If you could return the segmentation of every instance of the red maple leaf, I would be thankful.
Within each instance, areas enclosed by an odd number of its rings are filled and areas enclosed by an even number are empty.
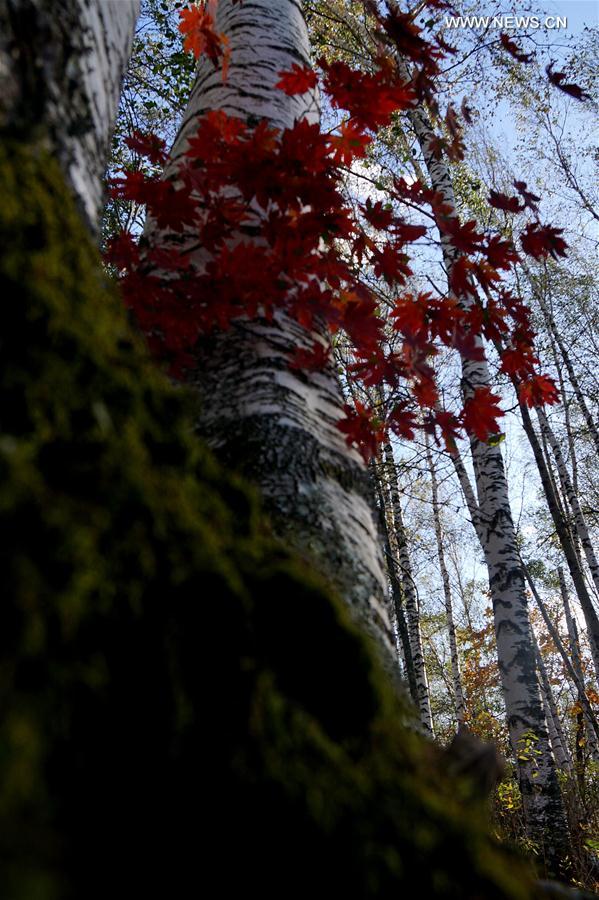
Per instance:
[[[109,241],[104,257],[107,263],[113,265],[117,269],[133,269],[139,262],[139,248],[137,243],[129,232],[122,232]]]
[[[377,278],[382,277],[391,285],[404,282],[406,277],[411,275],[412,271],[407,264],[407,256],[388,242],[381,251],[377,249],[373,252],[370,260],[374,267],[374,273]]]
[[[460,422],[455,414],[445,410],[436,409],[434,413],[434,417],[433,422],[439,427],[447,450],[453,454],[456,450],[456,441],[459,435]]]
[[[404,401],[396,405],[388,417],[388,423],[391,430],[399,437],[408,440],[413,440],[415,436],[415,430],[418,426],[416,415],[408,407],[408,403]]]
[[[312,68],[294,63],[291,70],[279,72],[280,79],[274,86],[290,96],[304,93],[315,88],[317,84],[317,76]]]
[[[552,378],[545,375],[538,374],[531,377],[520,385],[518,392],[520,400],[530,407],[556,404],[559,400],[559,392]]]
[[[537,204],[540,200],[540,197],[534,194],[528,190],[526,182],[515,180],[513,183],[516,189],[523,199],[524,205],[533,210],[537,210]]]
[[[428,333],[428,328],[426,310],[426,303],[427,299],[431,295],[421,295],[416,300],[410,293],[404,298],[397,300],[391,316],[394,320],[394,329],[400,331],[407,337],[417,338],[426,340]],[[420,299],[424,296],[424,302]]]
[[[347,165],[355,158],[363,158],[366,154],[366,149],[372,141],[371,137],[365,133],[363,127],[353,119],[349,119],[340,126],[340,134],[331,136],[330,140],[334,151],[333,156],[334,163]]]
[[[505,414],[498,405],[500,397],[494,394],[488,386],[476,388],[472,397],[466,400],[462,413],[462,420],[465,430],[482,442],[486,442],[490,435],[500,433],[500,428],[496,420]]]
[[[496,234],[491,236],[481,248],[481,252],[486,256],[490,265],[496,269],[509,269],[512,263],[518,260],[518,255],[511,240],[503,240]]]
[[[516,213],[520,212],[525,208],[525,204],[520,205],[520,202],[517,197],[508,196],[502,193],[491,190],[488,202],[493,207],[507,212]]]
[[[301,348],[296,349],[295,353],[289,363],[289,368],[294,370],[313,371],[318,371],[324,369],[327,365],[330,359],[330,347],[320,341],[315,341],[309,349]]]
[[[534,54],[527,54],[522,51],[515,42],[513,42],[506,34],[502,33],[500,35],[500,40],[503,47],[518,61],[526,64],[531,63],[534,57]]]
[[[384,439],[385,435],[384,429],[373,411],[364,406],[360,401],[356,400],[354,409],[348,405],[343,406],[346,418],[337,423],[337,428],[346,435],[347,446],[357,446],[366,463],[376,454],[378,447]]]
[[[394,220],[393,210],[387,207],[379,200],[373,205],[371,199],[367,198],[366,204],[361,207],[362,212],[367,221],[378,230],[388,230]]]
[[[476,291],[470,280],[469,275],[475,270],[475,263],[462,254],[452,266],[449,277],[450,285],[452,292],[458,297],[470,294],[475,295]]]
[[[215,4],[209,2],[208,6],[201,6],[195,5],[179,11],[179,30],[184,36],[184,50],[192,53],[197,60],[204,52],[214,65],[218,65],[220,60],[223,59],[223,80],[226,76],[230,52],[228,48],[228,38],[222,33],[217,33],[214,27],[215,21],[211,10]]]
[[[555,86],[563,92],[571,96],[580,101],[591,99],[590,95],[582,90],[582,88],[574,83],[564,83],[566,76],[565,72],[553,72],[553,62],[546,67],[546,71],[549,81]]]
[[[476,230],[476,221],[470,220],[461,225],[457,217],[453,216],[448,218],[442,217],[439,218],[438,226],[442,232],[448,235],[452,244],[458,249],[468,253],[476,252],[483,240],[483,235]]]
[[[412,392],[419,405],[426,408],[433,409],[438,402],[439,396],[435,381],[433,377],[425,374],[420,374],[414,381],[412,385]]]
[[[501,370],[509,375],[521,376],[530,372],[533,366],[538,360],[532,354],[530,346],[524,345],[517,345],[506,349],[501,354]]]
[[[566,256],[567,243],[559,236],[563,233],[563,229],[559,229],[548,226],[544,226],[537,223],[530,223],[526,228],[520,238],[523,249],[527,254],[537,258],[543,258],[549,256],[555,259]]]
[[[167,158],[165,141],[161,139],[156,135],[151,133],[146,134],[138,130],[134,130],[130,136],[124,139],[124,143],[133,151],[147,158],[156,165],[163,165]]]

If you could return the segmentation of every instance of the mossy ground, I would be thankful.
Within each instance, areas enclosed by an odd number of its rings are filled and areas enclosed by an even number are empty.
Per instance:
[[[144,896],[151,888],[167,898],[203,892],[209,896],[407,898],[529,898],[521,865],[489,841],[480,809],[468,809],[457,788],[436,769],[433,749],[403,726],[400,704],[364,641],[320,582],[270,540],[253,495],[200,447],[190,431],[189,399],[154,369],[130,329],[119,301],[105,279],[54,162],[41,152],[6,141],[0,153],[0,295],[2,299],[0,411],[0,507],[2,595],[0,629],[0,893],[4,900],[92,900],[97,897]]]

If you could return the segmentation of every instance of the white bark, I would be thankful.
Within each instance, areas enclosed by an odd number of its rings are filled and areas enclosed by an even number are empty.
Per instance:
[[[105,172],[112,130],[120,96],[122,78],[130,55],[135,25],[139,11],[139,0],[64,0],[59,4],[41,0],[0,0],[0,122],[36,137],[43,131],[43,138],[58,158],[78,200],[81,210],[90,228],[96,231],[104,200],[103,176]]]
[[[443,588],[450,652],[453,694],[457,722],[459,727],[465,720],[466,709],[461,677],[453,609],[451,586],[445,558],[439,501],[437,477],[429,442],[428,435],[425,435],[427,460],[431,481],[432,508],[438,559]]]
[[[571,609],[569,594],[563,570],[559,566],[558,573],[560,585],[560,591],[565,614],[573,668],[577,676],[576,688],[579,702],[583,710],[587,747],[590,756],[594,761],[599,761],[599,735],[594,718],[591,713],[585,691],[585,680],[582,665],[579,637],[577,625]]]
[[[540,442],[534,430],[528,408],[524,403],[520,403],[522,422],[533,452],[550,513],[567,562],[571,578],[586,621],[588,637],[596,673],[599,677],[599,618],[593,605],[587,586],[577,546],[574,540],[560,502],[560,498],[547,460]]]
[[[573,770],[572,761],[570,756],[551,687],[544,663],[538,646],[535,639],[535,650],[540,678],[541,693],[545,710],[550,741],[556,763],[559,769],[571,775]]]
[[[428,683],[420,625],[420,612],[415,582],[404,523],[398,486],[396,465],[391,445],[387,442],[384,446],[384,459],[388,475],[393,525],[392,537],[400,573],[402,593],[404,598],[409,638],[416,684],[417,701],[421,722],[425,730],[433,735],[433,727]]]
[[[599,429],[588,406],[569,353],[550,310],[549,306],[542,295],[542,291],[535,291],[535,295],[541,308],[546,323],[550,333],[558,347],[567,370],[569,379],[573,389],[580,409],[587,425],[588,432],[599,455]],[[530,283],[533,283],[527,271]]]
[[[281,313],[271,322],[242,319],[234,321],[230,331],[199,340],[195,353],[197,368],[190,380],[199,393],[201,414],[197,428],[223,461],[243,471],[260,489],[279,536],[295,546],[337,586],[355,614],[385,649],[385,655],[396,667],[393,629],[386,595],[382,556],[371,487],[363,460],[355,450],[349,449],[336,423],[343,418],[341,390],[332,364],[323,372],[296,372],[287,367],[292,352],[326,339],[323,333],[309,332]],[[264,118],[278,128],[290,128],[298,118],[318,121],[318,103],[311,94],[289,97],[275,87],[280,72],[298,64],[309,64],[309,42],[301,5],[297,0],[256,0],[240,4],[219,0],[216,28],[228,37],[231,55],[227,79],[206,60],[200,62],[197,79],[164,175],[175,175],[201,115],[217,108],[253,124]],[[206,264],[201,248],[196,255],[196,265]],[[150,242],[164,238],[149,227]]]
[[[535,667],[535,658],[528,612],[524,576],[519,558],[516,536],[510,508],[505,471],[500,447],[471,438],[471,445],[478,498],[477,529],[486,561],[493,604],[498,660],[512,748],[518,763],[520,784],[529,834],[544,843],[547,857],[555,860],[567,844],[567,830],[554,763],[550,750],[545,719]],[[436,159],[433,150],[434,131],[423,105],[409,112],[409,116],[421,149],[432,187],[442,195],[444,203],[455,210],[456,206],[450,170],[445,159]],[[476,388],[491,386],[492,381],[486,360],[478,361],[462,358],[462,385],[465,398],[471,397]],[[440,235],[445,266],[448,276],[458,255],[447,235]],[[522,760],[520,751],[528,736],[533,736],[538,753],[536,778],[530,758]],[[458,299],[466,309],[473,303],[467,295]]]
[[[538,407],[536,411],[542,432],[545,436],[552,451],[556,464],[559,480],[565,497],[571,509],[575,530],[583,550],[596,592],[599,594],[599,565],[580,503],[558,441],[549,422],[547,415],[542,407]]]
[[[372,473],[376,480],[379,505],[379,515],[391,592],[391,596],[397,631],[397,647],[410,695],[415,705],[418,706],[418,692],[410,641],[407,623],[404,611],[405,600],[397,569],[397,559],[396,546],[392,547],[389,523],[392,519],[392,513],[390,507],[388,479],[384,471],[384,466],[379,458],[379,467]]]

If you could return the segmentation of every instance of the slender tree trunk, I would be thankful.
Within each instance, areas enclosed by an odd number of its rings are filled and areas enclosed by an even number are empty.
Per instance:
[[[551,745],[556,763],[559,769],[570,774],[574,772],[564,733],[561,724],[554,697],[544,663],[538,646],[535,639],[535,650],[541,685],[541,692],[546,714]]]
[[[584,689],[584,682],[579,677],[567,653],[556,627],[550,617],[545,604],[539,594],[527,567],[523,564],[524,569],[529,586],[532,594],[538,607],[549,634],[577,690],[583,706],[588,712],[590,722],[598,737],[599,737],[599,727],[598,723]]]
[[[498,659],[511,743],[518,770],[528,833],[544,847],[545,858],[551,869],[569,854],[569,835],[554,762],[551,754],[536,670],[534,649],[528,613],[524,575],[519,558],[516,535],[511,513],[504,465],[500,447],[471,438],[471,446],[478,499],[478,532],[487,565],[493,605]],[[446,160],[437,158],[434,130],[426,109],[422,105],[409,112],[409,117],[418,141],[433,189],[439,193],[449,208],[455,211],[456,205],[450,170]],[[471,397],[477,388],[491,386],[492,382],[486,359],[479,361],[462,357],[462,387],[465,398]],[[443,233],[441,243],[445,267],[448,277],[459,253]],[[522,759],[521,746],[529,739],[533,740],[538,751],[538,768],[535,774],[530,759]],[[472,299],[467,296],[458,299],[465,308],[472,304]]]
[[[544,458],[542,448],[534,429],[528,409],[524,404],[520,404],[522,423],[534,455],[543,489],[558,538],[565,556],[568,567],[587,625],[589,642],[596,673],[599,678],[599,619],[588,590],[576,548],[565,520],[559,509],[559,501],[553,486],[550,472]]]
[[[431,482],[432,508],[438,559],[443,588],[450,652],[453,691],[455,710],[458,727],[464,723],[466,710],[460,669],[455,626],[453,614],[452,594],[448,570],[446,565],[438,493],[437,476],[427,434],[425,435],[427,460]]]
[[[413,702],[418,708],[418,693],[416,676],[409,635],[404,609],[405,600],[401,584],[397,574],[396,555],[392,548],[389,530],[388,517],[389,512],[388,507],[388,485],[384,474],[379,465],[379,470],[375,473],[379,503],[379,510],[381,530],[383,537],[390,585],[396,624],[408,688]]]
[[[417,594],[401,507],[396,466],[391,445],[387,442],[383,448],[385,465],[388,479],[393,523],[393,536],[401,578],[402,593],[405,600],[405,605],[410,645],[416,681],[417,703],[422,724],[426,731],[433,733],[433,728],[428,685],[420,625],[420,613]]]
[[[549,331],[558,347],[567,370],[569,379],[578,404],[586,423],[589,435],[594,444],[597,453],[599,454],[599,430],[588,406],[568,350],[551,313],[549,306],[540,291],[536,290],[535,294],[542,312]],[[529,274],[529,281],[533,284],[532,280]]]
[[[75,193],[81,212],[92,231],[96,232],[104,200],[103,176],[105,172],[113,126],[120,96],[122,78],[130,55],[135,25],[139,12],[140,0],[62,0],[58,5],[44,0],[0,0],[0,124],[23,135],[27,134],[43,141],[57,156],[64,172]]]
[[[579,638],[577,624],[572,612],[569,595],[563,569],[559,566],[558,573],[560,585],[560,591],[565,614],[569,640],[572,665],[578,679],[576,686],[579,704],[583,715],[586,734],[586,743],[590,757],[595,761],[599,761],[599,732],[593,712],[589,708],[585,690],[585,679],[582,665]]]
[[[551,427],[544,409],[536,408],[537,415],[541,429],[547,440],[554,456],[561,486],[565,497],[571,509],[575,530],[583,550],[595,589],[599,595],[599,565],[583,513],[558,441]]]
[[[237,319],[228,331],[199,340],[195,352],[196,368],[189,380],[198,392],[200,410],[198,430],[225,463],[241,471],[259,487],[279,537],[294,546],[338,587],[361,624],[377,638],[388,661],[396,661],[391,615],[386,596],[382,556],[368,472],[359,454],[349,447],[336,425],[343,416],[342,392],[332,362],[324,372],[299,372],[288,368],[291,357],[299,348],[310,349],[315,341],[326,343],[326,334],[307,330],[280,312],[273,321]],[[242,3],[219,0],[216,28],[228,38],[231,55],[227,79],[207,59],[201,59],[195,84],[164,175],[174,176],[201,117],[206,111],[220,109],[253,125],[264,119],[279,129],[290,128],[298,118],[318,122],[318,104],[310,94],[290,97],[275,87],[281,71],[291,69],[293,64],[309,64],[309,41],[301,4],[295,0],[258,0]],[[150,223],[147,233],[150,242],[164,239]],[[195,264],[207,261],[200,247]]]
[[[568,450],[572,474],[572,484],[577,497],[579,494],[578,463],[571,417],[571,406],[572,400],[568,398],[567,387],[563,369],[563,361],[560,357],[554,337],[551,331],[548,333],[553,361],[557,374],[559,387],[564,413],[564,419],[567,438]]]

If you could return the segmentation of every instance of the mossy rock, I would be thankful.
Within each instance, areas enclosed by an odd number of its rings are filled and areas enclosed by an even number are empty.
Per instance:
[[[273,544],[252,492],[219,465],[191,434],[190,399],[154,368],[136,337],[84,231],[55,163],[40,151],[5,141],[0,157],[0,290],[2,299],[0,413],[0,506],[2,594],[0,629],[0,894],[4,900],[65,900],[144,895],[154,889],[168,898],[201,892],[216,896],[392,898],[529,898],[524,867],[488,838],[482,810],[468,807],[458,787],[437,770],[435,750],[403,725],[407,715],[368,646],[332,595],[304,565]]]

